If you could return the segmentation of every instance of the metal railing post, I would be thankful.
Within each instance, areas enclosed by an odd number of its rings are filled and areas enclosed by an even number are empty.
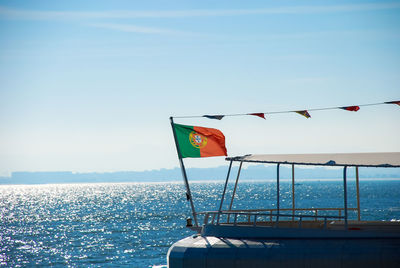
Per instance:
[[[347,166],[344,166],[343,173],[343,178],[344,196],[344,202],[345,224],[345,228],[347,231],[348,223],[348,217],[347,200]]]
[[[280,193],[279,190],[280,192],[279,182],[280,178],[279,177],[280,173],[279,175],[280,168],[279,170],[280,166],[280,163],[278,163],[277,166],[277,217],[276,215],[277,219],[276,221],[279,221],[280,206],[279,202],[280,198],[278,197],[280,197]]]
[[[226,191],[229,178],[232,165],[233,161],[231,159],[229,166],[227,175],[222,196],[221,199],[220,205],[218,211],[217,225],[218,224],[219,224],[220,215],[222,211],[222,208],[225,196]]]
[[[234,188],[232,195],[232,198],[229,206],[229,210],[231,210],[233,203],[237,187],[239,178],[240,176],[240,174],[243,162],[241,161],[240,163],[238,172]]]
[[[223,205],[224,200],[227,187],[228,182],[231,169],[232,165],[232,161],[233,162],[231,159],[230,163],[226,179],[223,192],[221,199],[220,205],[219,208],[218,212],[219,211],[220,213]]]
[[[359,175],[358,166],[355,167],[356,171],[356,187],[357,203],[358,219],[359,222],[361,220],[360,207],[360,197],[359,180]]]
[[[229,210],[233,209],[232,208],[233,203],[237,187],[239,178],[240,176],[241,169],[242,167],[243,161],[241,161],[240,164],[236,180],[234,188],[232,195],[231,201],[229,207],[228,211]],[[230,216],[229,214],[228,217],[228,221],[229,223]]]
[[[292,164],[292,212],[293,216],[292,217],[292,221],[294,221],[295,207],[295,173],[294,164]]]

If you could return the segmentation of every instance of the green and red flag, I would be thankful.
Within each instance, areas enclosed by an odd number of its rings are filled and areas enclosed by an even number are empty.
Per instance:
[[[192,126],[177,124],[173,124],[174,129],[176,136],[176,142],[178,143],[181,157],[184,158],[190,157],[191,158],[207,157],[218,156],[227,156],[227,151],[225,145],[225,137],[221,131],[217,129],[212,128],[208,128],[196,126]]]

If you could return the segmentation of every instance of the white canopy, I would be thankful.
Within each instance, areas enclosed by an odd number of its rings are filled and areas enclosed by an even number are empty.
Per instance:
[[[400,152],[387,152],[383,153],[343,153],[321,154],[273,154],[249,155],[234,157],[229,157],[225,160],[234,161],[252,162],[261,163],[275,163],[286,164],[309,165],[338,166],[383,167],[400,167]]]

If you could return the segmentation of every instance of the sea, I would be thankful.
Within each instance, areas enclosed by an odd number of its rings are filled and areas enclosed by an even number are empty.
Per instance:
[[[107,267],[111,266],[148,267],[166,267],[168,249],[174,242],[195,233],[185,227],[187,218],[191,216],[191,209],[186,197],[183,183],[173,182],[164,183],[119,183],[73,184],[21,185],[0,185],[0,266],[9,267],[38,267],[42,266],[65,267]],[[400,221],[400,180],[376,180],[360,181],[360,191],[361,217],[365,220],[377,220]],[[295,184],[295,204],[297,208],[324,207],[343,207],[343,183],[338,180],[305,180]],[[276,184],[272,181],[244,181],[239,184],[233,205],[234,209],[261,208],[276,208]],[[196,182],[191,185],[196,211],[204,211],[217,210],[224,185],[222,182]],[[280,185],[280,207],[292,208],[291,183],[283,181]],[[348,199],[349,207],[357,207],[355,181],[348,181]],[[229,204],[234,184],[229,183],[224,208]],[[357,217],[352,211],[350,217]]]

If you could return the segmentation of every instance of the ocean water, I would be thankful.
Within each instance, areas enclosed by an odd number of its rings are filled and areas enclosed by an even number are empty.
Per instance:
[[[131,183],[117,184],[20,185],[0,185],[0,266],[11,267],[48,266],[92,267],[111,266],[149,267],[167,264],[166,255],[169,247],[175,242],[193,233],[185,227],[186,219],[191,213],[182,183]],[[371,220],[400,220],[400,180],[385,180],[381,181],[360,181],[362,219]],[[296,185],[296,207],[343,207],[343,184],[339,181],[304,181]],[[276,184],[272,182],[241,182],[238,187],[234,208],[240,209],[251,208],[267,208],[276,206]],[[223,189],[223,183],[207,183],[191,183],[196,210],[217,210],[219,203],[219,199]],[[291,208],[291,183],[281,183],[281,207]],[[356,207],[355,183],[351,180],[348,185],[349,197],[349,207]],[[227,198],[231,196],[233,185],[229,184]]]

